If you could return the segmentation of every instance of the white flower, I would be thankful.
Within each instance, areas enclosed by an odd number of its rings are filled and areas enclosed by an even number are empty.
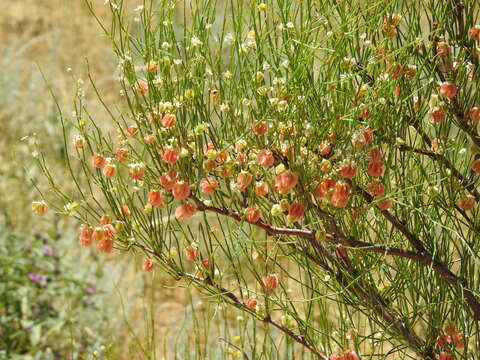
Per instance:
[[[277,111],[281,112],[285,112],[288,108],[288,104],[287,101],[283,100],[282,100],[278,102],[277,107]]]
[[[79,207],[78,203],[74,202],[70,203],[68,203],[64,205],[64,209],[67,214],[69,215]]]
[[[277,98],[270,98],[269,101],[271,105],[276,105],[279,101],[279,99]]]
[[[237,187],[236,183],[232,182],[231,181],[229,185],[231,190],[231,191],[235,192],[239,192]]]
[[[197,47],[203,45],[203,43],[198,37],[194,36],[191,39],[191,44],[193,47]]]
[[[242,100],[242,104],[247,107],[253,106],[252,105],[252,101],[246,98],[245,98]]]
[[[230,45],[231,45],[235,42],[235,38],[233,34],[231,33],[227,33],[224,38],[224,42]]]
[[[222,76],[226,79],[230,79],[234,76],[233,75],[230,71],[226,71],[222,73]]]
[[[220,105],[219,108],[222,113],[225,113],[229,111],[230,110],[230,106],[228,104],[224,104],[224,103]]]
[[[213,204],[214,203],[210,200],[207,199],[203,200],[203,204],[206,206],[212,206]]]
[[[246,43],[242,43],[240,48],[240,52],[243,53],[247,53],[249,49]]]
[[[156,86],[161,86],[163,83],[163,79],[161,77],[157,76],[153,81],[153,84]]]

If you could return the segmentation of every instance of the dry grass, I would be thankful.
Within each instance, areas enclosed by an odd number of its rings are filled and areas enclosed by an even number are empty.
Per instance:
[[[52,100],[40,75],[40,67],[55,91],[66,114],[70,112],[70,103],[75,87],[75,78],[87,79],[86,62],[88,58],[92,76],[108,104],[115,103],[119,98],[115,75],[116,65],[110,43],[86,8],[82,0],[4,0],[0,24],[0,84],[4,92],[0,96],[0,125],[3,131],[0,140],[0,153],[5,154],[0,166],[0,206],[16,228],[39,227],[38,219],[22,215],[29,212],[29,204],[37,196],[26,179],[30,177],[35,178],[39,175],[33,168],[23,171],[23,165],[28,167],[34,137],[51,155],[48,159],[53,174],[63,174],[64,165],[61,160],[62,145],[60,127]],[[177,287],[173,280],[167,279],[159,272],[144,275],[139,272],[143,258],[132,259],[126,255],[115,255],[107,258],[99,257],[110,267],[115,267],[118,262],[122,267],[110,281],[111,303],[118,307],[118,319],[123,325],[119,334],[113,334],[114,348],[112,359],[169,359],[172,344],[178,342],[180,349],[190,347],[195,354],[193,358],[202,359],[201,350],[194,352],[197,347],[204,348],[207,342],[218,345],[220,318],[225,314],[198,294]],[[86,83],[86,99],[90,112],[101,122],[108,118]],[[192,316],[217,320],[207,321],[215,338],[207,339],[208,329],[197,338],[198,333],[192,330]],[[103,0],[96,1],[98,15],[108,22],[108,11],[103,5]],[[72,185],[66,177],[63,186],[73,191]],[[236,312],[230,311],[228,316],[234,324]],[[193,303],[197,308],[194,316],[188,306]],[[24,136],[30,136],[28,141],[19,141]],[[63,241],[74,242],[72,238],[67,236]],[[66,68],[73,68],[73,73],[66,72]],[[124,307],[120,305],[119,298],[124,302]],[[68,227],[72,225],[67,223],[61,226]]]
[[[104,111],[96,100],[87,80],[86,58],[90,65],[90,72],[107,103],[112,104],[120,98],[115,75],[116,63],[109,40],[104,37],[102,31],[81,0],[3,0],[0,18],[0,109],[1,134],[0,139],[0,211],[15,229],[26,231],[52,228],[51,223],[60,220],[50,217],[42,222],[30,215],[30,202],[38,197],[28,178],[39,179],[39,173],[32,164],[33,143],[37,142],[46,152],[52,173],[63,174],[61,130],[54,104],[47,90],[39,69],[44,73],[58,98],[65,115],[69,115],[77,78],[85,79],[86,100],[90,113],[99,120],[107,119]],[[109,258],[100,257],[97,261],[105,261],[105,269],[116,268],[115,276],[107,279],[111,300],[106,301],[118,307],[116,321],[122,325],[122,331],[112,335],[114,352],[111,359],[145,359],[128,328],[127,322],[133,329],[143,347],[148,348],[148,321],[145,317],[145,309],[152,309],[152,300],[158,304],[153,317],[158,327],[158,336],[164,338],[182,315],[187,299],[183,292],[160,289],[158,284],[152,294],[150,279],[145,289],[143,280],[150,278],[139,273],[142,259],[131,261],[130,257],[117,255]],[[67,233],[62,239],[66,247],[73,243],[76,249],[75,229],[70,221],[62,221],[56,230]],[[108,11],[101,1],[96,1],[97,14],[108,22]],[[67,189],[74,189],[66,176],[61,183]],[[164,278],[157,274],[155,284],[164,283]],[[121,313],[125,314],[126,321],[122,320]],[[87,259],[82,255],[83,261],[96,261]],[[120,306],[120,298],[124,303],[124,308]],[[158,341],[158,351],[163,346]],[[114,290],[118,284],[118,293]]]
[[[28,166],[35,134],[38,142],[50,151],[50,166],[54,167],[58,165],[61,152],[61,142],[56,110],[40,73],[39,68],[44,72],[58,97],[63,109],[68,115],[75,84],[72,76],[86,78],[85,58],[91,62],[91,72],[105,94],[119,94],[114,89],[114,71],[115,65],[108,41],[102,35],[94,20],[89,15],[82,1],[74,0],[46,0],[40,1],[28,0],[20,1],[7,0],[2,2],[3,10],[0,16],[0,85],[2,89],[0,96],[0,125],[2,129],[2,136],[0,140],[0,152],[5,155],[0,165],[0,197],[4,211],[16,227],[31,225],[25,218],[15,215],[23,214],[35,195],[26,177],[36,178],[38,174],[33,169],[28,173],[23,172],[23,167]],[[93,115],[101,116],[101,110],[95,102],[91,101]],[[19,141],[26,136],[31,136],[28,141]],[[72,74],[65,71],[69,67],[73,69]],[[113,101],[114,95],[106,98]]]

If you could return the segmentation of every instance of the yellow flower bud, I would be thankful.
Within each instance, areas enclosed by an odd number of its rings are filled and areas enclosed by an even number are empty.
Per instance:
[[[330,161],[324,158],[320,164],[320,170],[325,173],[329,173],[332,168],[332,165]]]
[[[283,213],[283,211],[280,205],[278,204],[276,204],[272,206],[271,211],[272,216],[281,216]]]
[[[257,83],[259,83],[263,81],[264,79],[264,74],[260,72],[258,72],[256,73],[254,78]]]
[[[318,242],[322,242],[326,240],[326,233],[323,231],[316,231],[315,234],[315,238]]]
[[[279,175],[286,171],[285,165],[284,164],[280,164],[275,167],[275,174],[278,175]]]
[[[264,3],[260,3],[262,4],[259,4],[257,8],[258,8],[258,11],[262,12],[266,11],[267,7],[268,6]]]
[[[439,194],[439,190],[438,186],[429,186],[427,190],[427,194],[431,197],[435,197]]]
[[[184,93],[184,95],[186,99],[190,99],[194,98],[195,94],[193,90],[194,89],[186,89]]]
[[[290,205],[287,199],[282,199],[280,202],[280,206],[283,211],[287,211],[288,210]]]
[[[151,214],[153,210],[153,206],[149,203],[145,205],[144,210],[146,214]]]
[[[122,233],[124,231],[125,227],[125,223],[122,221],[115,221],[114,225],[115,229],[117,232],[118,233]]]

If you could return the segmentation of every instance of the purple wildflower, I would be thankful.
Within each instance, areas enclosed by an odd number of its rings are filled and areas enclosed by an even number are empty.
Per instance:
[[[57,258],[57,254],[51,248],[47,246],[44,246],[43,249],[43,255],[47,257],[56,258]]]
[[[35,273],[29,273],[28,275],[28,279],[38,284],[43,284],[46,282],[46,278],[43,275]]]
[[[97,290],[96,286],[95,285],[91,285],[91,286],[85,289],[86,293],[91,294],[95,294]]]

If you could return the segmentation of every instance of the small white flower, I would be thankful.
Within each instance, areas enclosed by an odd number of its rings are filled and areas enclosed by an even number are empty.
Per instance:
[[[153,81],[153,84],[156,86],[161,86],[163,83],[163,79],[161,77],[157,76]]]
[[[194,36],[191,39],[191,44],[193,47],[197,47],[203,45],[203,43],[198,37]]]
[[[279,101],[279,99],[277,98],[270,98],[269,101],[271,105],[276,105]]]
[[[70,203],[68,203],[64,205],[64,209],[67,214],[69,215],[79,207],[78,203],[74,202]]]
[[[219,107],[220,111],[223,113],[225,113],[229,111],[230,110],[230,106],[227,104],[221,104]]]
[[[253,106],[252,105],[252,101],[246,98],[245,98],[242,100],[242,104],[247,107]]]
[[[231,45],[235,42],[235,38],[233,34],[231,33],[227,33],[224,38],[224,42],[230,45]]]
[[[288,108],[288,104],[287,101],[283,100],[282,100],[277,103],[277,111],[281,112],[285,112]]]
[[[248,53],[249,48],[248,47],[246,43],[242,43],[244,44],[241,44],[240,48],[240,52],[243,53]]]
[[[234,76],[233,75],[230,71],[226,71],[222,73],[222,76],[226,79],[230,79]]]

